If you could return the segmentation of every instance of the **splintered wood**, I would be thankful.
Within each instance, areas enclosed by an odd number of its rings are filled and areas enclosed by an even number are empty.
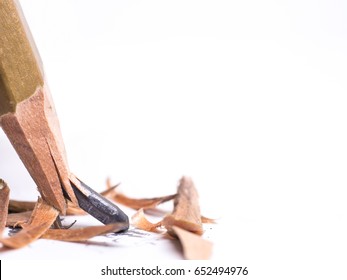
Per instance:
[[[32,211],[35,207],[35,202],[29,201],[24,201],[10,200],[9,203],[9,212],[12,213],[18,213],[26,211]]]
[[[65,213],[67,205],[63,193],[63,189],[74,203],[78,204],[68,178],[69,173],[64,148],[62,145],[60,137],[57,138],[59,125],[54,112],[54,106],[51,102],[48,89],[44,87],[38,87],[35,93],[27,99],[18,104],[14,113],[8,113],[0,117],[0,124],[20,158],[33,178],[43,199],[48,202],[61,212]]]
[[[41,59],[19,3],[17,0],[0,1],[0,121],[0,125],[23,163],[36,184],[43,199],[64,214],[67,206],[64,194],[65,192],[73,203],[78,204],[70,183],[69,176],[70,171],[68,166],[62,137],[58,120],[52,99],[46,82]]]

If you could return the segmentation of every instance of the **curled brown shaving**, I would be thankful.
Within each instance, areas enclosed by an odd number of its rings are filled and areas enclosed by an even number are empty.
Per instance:
[[[99,193],[102,195],[106,198],[110,198],[110,199],[114,197],[117,193],[116,191],[117,187],[121,184],[120,183],[118,184],[113,186],[107,185],[107,189]]]
[[[198,195],[197,191],[193,182],[191,178],[186,177],[182,177],[179,184],[177,191],[177,195],[174,201],[174,208],[173,213],[165,217],[162,223],[167,229],[169,234],[175,235],[175,232],[171,230],[173,226],[176,226],[199,235],[202,235],[203,231],[200,210]]]
[[[2,243],[5,247],[9,248],[16,249],[24,247],[28,245],[34,241],[40,238],[41,235],[51,226],[51,222],[46,222],[39,225],[31,226],[21,230],[21,231],[13,236],[4,239],[0,239],[0,243]]]
[[[0,180],[0,237],[6,225],[7,218],[8,214],[9,196],[9,189],[6,183],[1,179]]]
[[[23,229],[18,233],[8,238],[0,239],[0,243],[9,248],[20,248],[25,246],[36,240],[41,237],[41,235],[49,229],[56,219],[59,213],[55,208],[49,205],[43,200],[39,197],[38,201],[28,222],[21,225]]]
[[[27,212],[16,213],[12,213],[8,214],[6,225],[8,227],[21,227],[22,224],[27,223],[28,223],[29,220],[31,215],[32,215],[32,211],[25,211]]]
[[[214,220],[201,216],[197,191],[192,180],[187,177],[182,177],[177,188],[177,194],[174,201],[174,208],[173,212],[158,223],[152,223],[145,217],[143,209],[138,210],[132,218],[132,224],[136,227],[140,229],[152,232],[159,232],[159,227],[165,227],[172,238],[178,238],[182,246],[185,259],[192,260],[202,260],[209,259],[212,253],[212,243],[201,236],[203,232],[202,223],[214,223]]]
[[[35,207],[36,202],[30,201],[26,201],[10,200],[9,203],[9,208],[8,212],[11,213],[19,213],[28,211],[32,211]],[[68,201],[67,205],[68,205],[66,212],[66,215],[84,215],[86,214],[82,209],[77,206],[75,206],[72,202]]]
[[[139,229],[151,232],[159,232],[161,231],[157,228],[161,226],[161,222],[156,223],[152,223],[145,217],[143,209],[139,209],[132,217],[131,219],[133,226],[134,226]]]
[[[217,220],[213,219],[203,216],[201,216],[201,219],[202,223],[213,224],[217,223],[216,222],[216,221]]]
[[[67,205],[68,205],[66,212],[66,215],[78,215],[78,216],[82,215],[86,215],[87,213],[83,210],[69,201],[68,201]]]
[[[174,199],[176,195],[175,194],[166,196],[152,198],[144,199],[137,199],[131,198],[123,194],[119,193],[116,194],[116,195],[111,198],[116,202],[124,205],[128,207],[136,210],[143,209],[149,209],[157,207],[160,204],[170,200]]]
[[[184,257],[188,260],[206,260],[210,258],[212,254],[212,243],[209,241],[204,239],[200,236],[185,230],[176,226],[173,226],[172,229],[182,245]]]
[[[41,237],[45,239],[50,239],[63,241],[78,242],[85,241],[91,238],[96,236],[119,231],[120,229],[124,228],[124,224],[120,223],[116,224],[112,224],[99,226],[92,226],[83,228],[69,229],[48,229]]]
[[[18,213],[28,211],[32,211],[35,207],[36,202],[32,201],[26,201],[10,200],[9,203],[9,210],[8,208],[9,213]]]

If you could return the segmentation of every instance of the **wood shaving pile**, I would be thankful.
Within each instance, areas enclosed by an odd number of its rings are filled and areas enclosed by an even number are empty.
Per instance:
[[[131,222],[134,227],[143,230],[160,234],[180,241],[185,259],[209,259],[212,253],[212,243],[202,237],[203,233],[203,223],[214,223],[214,220],[201,216],[199,202],[198,193],[192,180],[188,177],[182,177],[179,183],[176,194],[159,197],[139,199],[131,198],[117,191],[117,186],[108,185],[106,190],[100,193],[106,198],[117,203],[122,204],[137,211],[132,217]],[[36,202],[9,200],[9,189],[6,183],[0,179],[0,243],[5,247],[15,249],[23,247],[40,238],[74,242],[82,242],[96,236],[118,231],[124,225],[119,223],[99,226],[92,226],[81,228],[63,228],[60,222],[59,211],[40,198]],[[154,223],[150,222],[146,217],[145,212],[151,210],[157,210],[158,205],[171,200],[174,200],[173,212],[168,214],[164,213],[161,221]],[[68,203],[67,215],[86,215],[84,211],[71,203]],[[5,226],[22,229],[16,234],[6,238],[1,238]]]

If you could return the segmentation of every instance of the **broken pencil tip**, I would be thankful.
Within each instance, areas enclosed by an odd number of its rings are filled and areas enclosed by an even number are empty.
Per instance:
[[[78,181],[72,182],[71,180],[71,185],[78,201],[79,206],[85,211],[98,220],[104,224],[123,223],[122,227],[117,229],[117,232],[122,231],[128,230],[129,226],[129,219],[127,215],[116,205],[101,195],[85,184],[85,183],[78,179]]]

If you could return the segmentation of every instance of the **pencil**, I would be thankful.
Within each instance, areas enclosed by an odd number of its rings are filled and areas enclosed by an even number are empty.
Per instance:
[[[58,119],[55,111],[53,102],[46,84],[41,60],[22,12],[18,1],[6,0],[0,0],[0,11],[0,124],[5,133],[36,184],[43,199],[64,214],[67,206],[63,191],[65,191],[73,202],[77,202],[69,180],[70,173],[67,163],[66,156]]]

